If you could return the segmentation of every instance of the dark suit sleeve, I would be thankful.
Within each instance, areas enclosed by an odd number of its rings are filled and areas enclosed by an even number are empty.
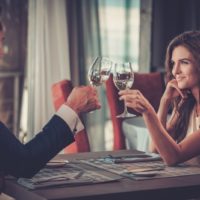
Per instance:
[[[38,134],[31,141],[24,145],[18,141],[12,133],[5,127],[3,123],[0,123],[0,169],[7,173],[17,177],[31,177],[36,173],[51,159],[66,146],[74,141],[74,137],[70,129],[64,120],[59,117],[54,115],[50,121],[45,125],[42,131]]]

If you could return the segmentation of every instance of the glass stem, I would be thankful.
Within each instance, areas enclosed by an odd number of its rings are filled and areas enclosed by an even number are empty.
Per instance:
[[[128,112],[127,107],[125,103],[125,100],[124,103],[124,114],[127,114]]]

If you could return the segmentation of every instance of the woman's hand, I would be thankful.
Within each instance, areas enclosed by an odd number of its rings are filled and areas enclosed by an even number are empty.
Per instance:
[[[150,103],[149,102],[142,94],[139,90],[123,90],[119,92],[120,98],[120,100],[124,100],[127,107],[133,108],[133,109],[142,114],[144,114],[146,112],[150,112],[154,110]]]
[[[178,85],[176,79],[173,79],[169,81],[166,87],[165,91],[163,95],[163,98],[167,99],[171,99],[169,100],[176,98],[176,97],[180,96],[183,98],[181,99],[186,99],[187,97],[187,95],[189,91],[187,90],[180,90],[178,87]]]

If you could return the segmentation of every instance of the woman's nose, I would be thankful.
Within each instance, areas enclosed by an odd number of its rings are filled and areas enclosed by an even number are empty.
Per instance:
[[[175,77],[175,75],[180,73],[180,67],[178,63],[176,64],[174,64],[172,71],[172,73]]]

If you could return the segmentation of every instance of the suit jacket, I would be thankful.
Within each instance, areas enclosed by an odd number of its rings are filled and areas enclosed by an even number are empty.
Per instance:
[[[0,171],[4,171],[4,174],[8,174],[12,175],[16,177],[27,177],[27,178],[31,177],[36,173],[51,159],[66,146],[74,141],[74,136],[66,122],[58,116],[54,115],[51,120],[47,123],[39,134],[29,142],[25,144],[20,143],[10,131],[9,131],[4,124],[0,122]]]

